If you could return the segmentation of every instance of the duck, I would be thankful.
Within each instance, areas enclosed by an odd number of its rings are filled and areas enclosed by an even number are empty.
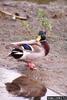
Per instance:
[[[12,49],[10,53],[9,52],[9,56],[11,56],[15,59],[19,61],[23,61],[27,64],[25,65],[31,69],[31,70],[36,69],[37,69],[35,64],[32,62],[37,60],[35,59],[40,59],[45,56],[47,56],[50,50],[50,47],[46,38],[46,31],[39,31],[38,35],[37,35],[36,39],[28,40],[17,42],[10,43],[9,46],[12,46]]]

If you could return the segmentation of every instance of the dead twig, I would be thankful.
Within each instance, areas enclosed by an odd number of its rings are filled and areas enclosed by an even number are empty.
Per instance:
[[[0,10],[0,12],[1,14],[11,16],[12,18],[12,19],[16,20],[14,19],[26,20],[27,20],[27,17],[23,17],[19,15],[19,13],[12,14],[12,13],[6,11]]]

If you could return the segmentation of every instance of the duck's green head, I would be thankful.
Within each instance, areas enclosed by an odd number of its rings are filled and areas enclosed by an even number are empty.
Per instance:
[[[41,43],[41,44],[45,50],[45,56],[49,53],[50,47],[46,39],[46,32],[42,31],[39,31],[38,36],[36,40],[36,41]]]
[[[39,41],[47,40],[46,39],[46,30],[45,32],[43,31],[39,31],[38,36],[36,40]]]

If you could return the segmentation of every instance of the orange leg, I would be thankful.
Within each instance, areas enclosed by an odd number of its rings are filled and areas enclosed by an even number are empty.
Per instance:
[[[30,61],[31,62],[27,62],[27,68],[28,66],[31,70],[38,69],[34,66],[37,66],[35,64]]]
[[[30,70],[32,70],[37,69],[35,64],[34,63],[33,64],[31,60],[25,61],[27,60],[20,60],[26,63],[26,66],[30,68]],[[20,61],[19,59],[18,61]]]

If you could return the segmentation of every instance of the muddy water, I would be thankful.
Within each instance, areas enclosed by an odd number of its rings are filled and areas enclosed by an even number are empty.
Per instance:
[[[8,82],[10,82],[16,78],[22,75],[16,71],[6,69],[2,68],[0,68],[0,96],[1,100],[29,100],[29,99],[21,97],[17,97],[12,95],[8,93],[5,87],[5,83]],[[47,89],[47,92],[45,96],[41,98],[43,99],[40,100],[47,100],[47,96],[58,96],[60,95],[54,92],[49,89]],[[33,99],[32,98],[32,100],[33,100]]]

